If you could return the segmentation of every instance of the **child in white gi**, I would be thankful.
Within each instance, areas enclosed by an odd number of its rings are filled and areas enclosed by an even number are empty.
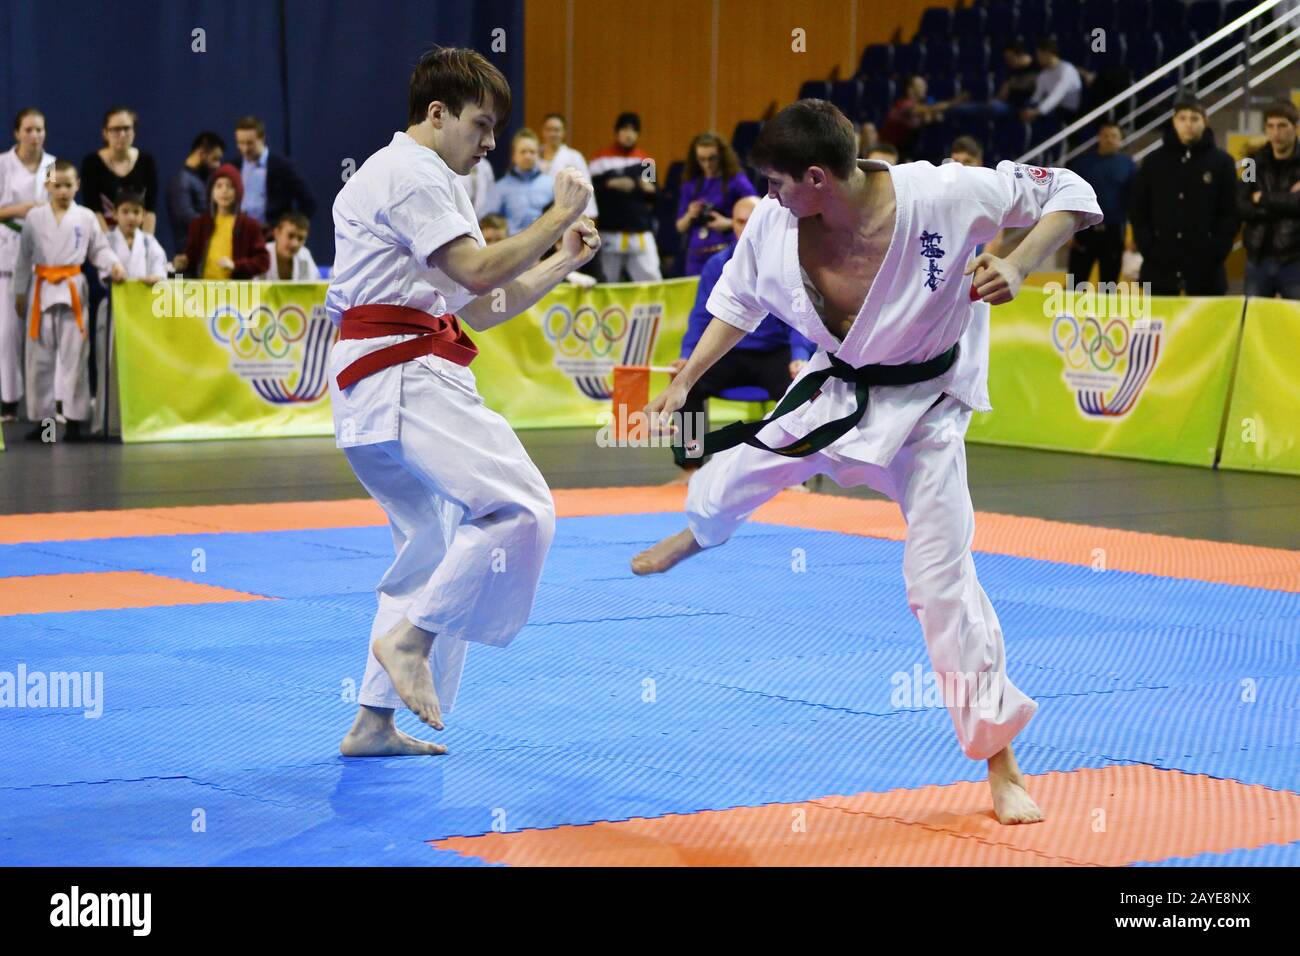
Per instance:
[[[23,366],[26,323],[14,311],[13,276],[24,218],[31,210],[47,201],[45,186],[49,170],[56,158],[43,150],[46,133],[44,116],[39,110],[28,108],[19,112],[14,122],[15,147],[0,154],[0,421],[13,421],[17,419],[18,404],[23,394]]]
[[[107,234],[108,244],[124,268],[127,281],[138,280],[150,286],[166,278],[169,264],[165,252],[157,239],[142,228],[146,214],[143,191],[123,187],[114,198],[116,225]],[[120,435],[120,415],[118,403],[116,359],[110,294],[100,302],[95,324],[96,384],[92,426],[93,434]],[[100,280],[107,286],[111,281],[110,271],[100,270]]]
[[[67,422],[65,440],[75,441],[87,437],[83,427],[90,415],[88,362],[89,344],[87,285],[80,269],[88,259],[99,269],[108,271],[114,281],[122,281],[126,274],[91,211],[72,202],[80,182],[74,163],[59,159],[52,165],[47,187],[51,202],[31,210],[25,220],[14,277],[15,305],[28,330],[26,358],[26,388],[28,417],[38,424],[27,437],[31,440],[54,440],[53,419],[59,406]]]
[[[274,229],[273,240],[266,245],[270,263],[269,268],[260,278],[266,281],[305,282],[320,282],[320,273],[306,242],[309,233],[310,223],[306,216],[299,212],[290,210],[282,213]]]
[[[786,394],[796,406],[758,431],[731,431],[745,442],[720,453],[691,479],[687,503],[688,528],[634,558],[636,573],[661,572],[700,550],[722,544],[759,506],[782,489],[824,472],[844,487],[865,484],[899,502],[908,525],[903,565],[909,603],[918,619],[962,749],[972,759],[988,759],[995,811],[1003,824],[1041,820],[1009,746],[1038,706],[1006,678],[1003,639],[997,616],[977,580],[971,552],[975,519],[967,487],[963,439],[973,409],[986,410],[989,305],[1011,300],[1026,274],[1074,233],[1102,219],[1092,188],[1072,172],[1002,163],[996,170],[919,162],[894,166],[855,158],[852,124],[828,102],[803,99],[767,123],[751,156],[770,184],[707,303],[712,319],[685,368],[647,410],[666,417],[680,408],[695,380],[771,311],[820,347]],[[1035,225],[1006,260],[975,252],[1002,228]]]
[[[592,256],[600,244],[594,225],[581,215],[593,191],[572,169],[556,177],[554,205],[527,229],[488,248],[482,239],[470,199],[457,177],[467,174],[495,146],[494,131],[510,113],[510,90],[501,71],[472,49],[434,49],[420,59],[409,82],[409,128],[367,159],[340,190],[333,206],[337,254],[325,309],[341,331],[331,353],[331,397],[338,441],[362,485],[384,507],[390,521],[397,558],[378,585],[378,604],[356,721],[339,747],[346,756],[443,753],[446,748],[398,732],[393,711],[404,704],[436,730],[456,697],[468,640],[501,646],[510,642],[527,619],[554,528],[554,504],[547,485],[505,420],[485,407],[468,365],[478,351],[457,320],[481,332],[525,310]],[[560,237],[564,251],[538,264],[539,257]]]

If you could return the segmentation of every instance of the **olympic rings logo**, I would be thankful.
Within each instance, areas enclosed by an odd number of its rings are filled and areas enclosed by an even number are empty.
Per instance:
[[[1052,339],[1054,347],[1064,356],[1069,367],[1073,369],[1080,369],[1090,362],[1094,370],[1101,372],[1110,371],[1127,352],[1130,341],[1129,327],[1120,318],[1112,318],[1104,328],[1096,318],[1089,317],[1079,320],[1068,314],[1057,315],[1052,327]]]
[[[564,305],[554,305],[546,313],[542,323],[544,333],[563,357],[570,358],[585,356],[591,358],[605,358],[611,355],[616,344],[626,338],[630,325],[627,314],[623,308],[614,305],[600,314],[590,305],[580,306],[573,314]]]
[[[287,356],[292,346],[304,338],[309,325],[306,313],[300,306],[289,304],[275,312],[265,305],[258,305],[246,317],[232,306],[221,306],[214,311],[210,321],[211,333],[217,342],[229,347],[237,358],[252,359],[261,351],[275,360]]]

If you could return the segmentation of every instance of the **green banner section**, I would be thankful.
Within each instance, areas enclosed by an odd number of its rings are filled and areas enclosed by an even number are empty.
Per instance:
[[[1023,288],[1014,301],[992,309],[989,387],[993,412],[974,415],[967,436],[973,441],[1209,466],[1214,464],[1244,301],[1241,297],[1199,298],[1077,295],[1059,290]]]
[[[1237,371],[1225,424],[1221,464],[1224,468],[1265,471],[1300,475],[1300,301],[1252,298],[1248,300]]]
[[[168,281],[150,288],[137,281],[115,285],[112,293],[122,431],[125,442],[333,435],[327,385],[328,353],[335,334],[323,308],[326,283],[285,283]]]
[[[175,282],[149,288],[137,282],[114,286],[113,295],[123,436],[125,442],[333,435],[328,395],[328,352],[335,335],[323,307],[327,283]],[[656,283],[558,287],[528,311],[485,333],[472,333],[481,352],[472,367],[484,401],[518,428],[599,427],[611,415],[611,369],[618,364],[665,366],[677,358],[699,280],[690,278]],[[762,414],[759,403],[711,402],[711,421],[717,424]],[[668,378],[656,375],[651,387],[661,388]]]

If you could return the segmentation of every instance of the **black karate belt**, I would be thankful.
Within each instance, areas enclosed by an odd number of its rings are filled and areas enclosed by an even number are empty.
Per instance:
[[[805,457],[823,449],[857,426],[866,413],[870,387],[910,385],[934,379],[946,373],[955,362],[959,348],[954,344],[949,350],[925,362],[899,365],[869,365],[856,368],[828,353],[830,367],[808,374],[789,390],[769,416],[759,421],[734,423],[708,433],[701,439],[702,455],[712,455],[743,443],[788,457]],[[831,377],[854,383],[856,406],[850,414],[819,426],[801,439],[783,447],[770,447],[756,436],[765,426],[810,401]]]

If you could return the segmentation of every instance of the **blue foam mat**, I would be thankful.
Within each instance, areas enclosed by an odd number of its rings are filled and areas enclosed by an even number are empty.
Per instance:
[[[347,760],[335,749],[354,713],[378,578],[391,558],[387,528],[174,536],[0,546],[0,576],[134,569],[269,596],[278,600],[0,617],[0,667],[103,673],[104,714],[87,720],[75,709],[0,709],[0,858],[14,863],[321,864],[475,865],[423,842],[450,836],[741,806],[983,779],[983,767],[960,754],[945,710],[894,699],[898,679],[929,669],[919,628],[906,603],[899,542],[756,524],[669,575],[636,578],[626,564],[638,548],[682,527],[680,514],[562,519],[530,623],[510,648],[471,647],[460,702],[442,735],[451,757]],[[1300,595],[981,554],[976,565],[1005,630],[1012,680],[1041,702],[1039,713],[1016,742],[1021,764],[1030,774],[1138,762],[1292,790],[1300,789]],[[1260,865],[1285,865],[1293,848],[1232,851]],[[190,811],[210,807],[208,833],[190,832]],[[429,736],[405,713],[398,722],[410,732]]]

